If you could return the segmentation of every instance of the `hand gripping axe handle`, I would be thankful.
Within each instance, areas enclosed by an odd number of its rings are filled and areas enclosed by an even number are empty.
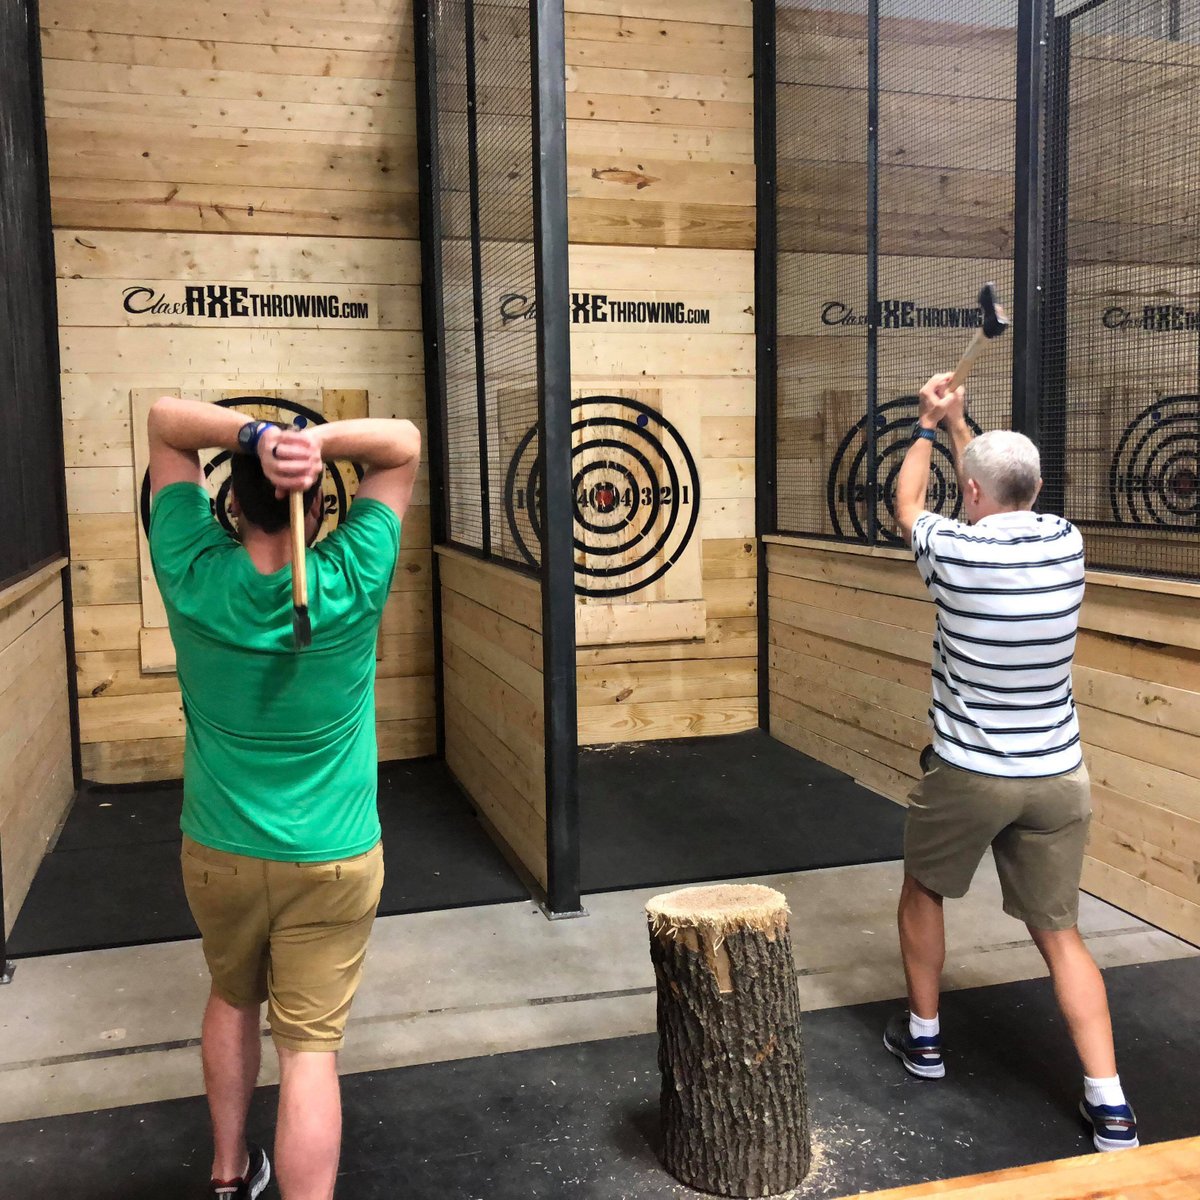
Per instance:
[[[964,384],[974,364],[991,342],[1000,337],[1008,330],[1010,323],[1005,311],[998,302],[994,283],[984,283],[979,293],[978,302],[983,314],[982,323],[962,355],[948,385],[948,391],[952,392]]]

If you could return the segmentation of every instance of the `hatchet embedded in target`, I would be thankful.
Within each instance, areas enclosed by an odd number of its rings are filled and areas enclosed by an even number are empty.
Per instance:
[[[978,302],[983,314],[982,323],[964,352],[948,384],[948,390],[952,392],[963,384],[978,358],[989,345],[1008,330],[1010,323],[1005,311],[998,302],[994,283],[984,283],[979,293]]]

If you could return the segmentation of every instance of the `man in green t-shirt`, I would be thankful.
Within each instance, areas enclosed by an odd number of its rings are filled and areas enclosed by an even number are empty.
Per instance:
[[[186,728],[182,860],[185,887],[213,981],[201,1038],[204,1073],[214,1134],[211,1193],[233,1200],[252,1200],[265,1189],[272,1173],[264,1151],[246,1144],[245,1120],[260,1065],[260,1008],[264,1000],[280,1063],[281,1086],[275,1152],[277,1173],[284,1200],[330,1200],[340,1155],[341,1117],[336,1061],[382,887],[383,867],[376,799],[375,656],[379,626],[396,565],[401,529],[419,465],[420,436],[410,421],[351,420],[287,430],[216,405],[164,396],[152,407],[148,423],[151,487],[150,555],[174,641]],[[300,651],[293,646],[289,493],[306,492],[306,539],[312,544],[323,511],[319,483],[326,461],[353,459],[367,468],[352,508],[338,528],[309,552],[306,565],[312,644]],[[232,494],[241,539],[233,538],[214,520],[197,453],[212,447],[232,453]]]

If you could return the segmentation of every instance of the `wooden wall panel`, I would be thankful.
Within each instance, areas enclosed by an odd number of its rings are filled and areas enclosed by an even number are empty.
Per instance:
[[[650,597],[633,592],[622,605],[587,604],[578,623],[579,741],[589,744],[732,732],[757,724],[754,474],[754,168],[751,4],[746,0],[702,0],[686,6],[618,0],[567,0],[568,204],[572,292],[618,300],[678,301],[710,315],[705,325],[572,322],[572,362],[574,395],[641,396],[679,426],[698,465],[701,485],[698,577],[679,604],[641,603]]]
[[[518,860],[543,888],[547,887],[545,758],[541,587],[536,579],[450,549],[439,552],[442,613],[446,762],[483,817]]]
[[[140,3],[136,0],[49,0],[41,6],[54,223],[75,228],[140,229],[397,238],[417,237],[415,118],[410,4],[399,0],[354,5],[294,4],[285,9],[258,0],[223,11],[180,3]]]
[[[592,0],[568,0],[566,17],[568,112],[568,220],[572,243],[750,249],[754,243],[754,198],[751,3],[747,0],[714,0],[682,6],[662,2],[601,5]]]
[[[1114,575],[1089,575],[1075,665],[1075,689],[1095,810],[1083,885],[1101,897],[1193,942],[1200,943],[1200,641],[1194,614],[1196,588],[1175,584],[1181,595],[1161,594]],[[928,740],[926,719],[934,610],[907,554],[782,540],[770,547],[771,693],[772,734],[845,772],[901,803],[919,774],[918,753]]]
[[[75,794],[72,773],[62,586],[57,572],[33,590],[0,607],[0,764],[0,844],[4,856],[5,910],[0,917],[10,929],[48,844]]]
[[[757,724],[754,431],[753,256],[747,250],[573,246],[571,256],[571,291],[617,299],[685,302],[689,308],[707,309],[711,320],[706,326],[575,322],[572,326],[573,385],[576,396],[609,395],[643,398],[675,423],[697,462],[701,488],[700,514],[693,542],[699,549],[698,573],[686,604],[640,603],[656,598],[652,588],[609,605],[591,599],[579,608],[579,737],[583,745],[741,731]],[[664,578],[669,581],[690,568],[681,559]],[[684,591],[663,591],[663,599],[683,597]]]

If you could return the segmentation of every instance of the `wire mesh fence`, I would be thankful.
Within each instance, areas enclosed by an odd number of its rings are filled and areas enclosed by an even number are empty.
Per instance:
[[[1200,4],[1190,0],[1105,0],[1059,6],[1050,27],[1045,160],[1045,301],[1042,346],[1044,461],[1048,503],[1083,528],[1091,567],[1186,577],[1200,577],[1200,205]]]
[[[778,251],[776,421],[777,524],[780,530],[873,543],[898,541],[894,508],[895,481],[917,416],[917,391],[931,373],[952,368],[982,318],[976,300],[982,283],[994,281],[1003,300],[1012,292],[1017,0],[842,0],[823,4],[777,5],[776,116]],[[1012,350],[1008,342],[991,353],[971,378],[969,411],[981,427],[1007,427],[1011,411]],[[960,508],[947,438],[938,443],[928,503],[935,511],[955,514]]]
[[[431,103],[426,113],[439,154],[432,190],[440,228],[442,353],[444,377],[443,418],[446,527],[451,542],[521,566],[538,566],[541,546],[536,536],[519,537],[520,528],[537,528],[538,488],[508,488],[511,465],[536,431],[539,411],[538,357],[541,329],[536,280],[537,256],[534,205],[535,144],[530,13],[529,0],[439,0],[428,7],[435,52]]]

